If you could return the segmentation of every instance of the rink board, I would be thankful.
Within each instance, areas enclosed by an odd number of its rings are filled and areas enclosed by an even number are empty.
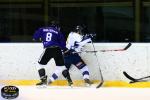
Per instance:
[[[87,53],[85,52],[81,53],[81,56],[88,66],[90,74],[90,79],[96,83],[94,84],[97,84],[101,77],[101,75],[98,69],[101,68],[101,71],[105,82],[104,83],[103,87],[150,87],[150,83],[149,82],[145,82],[132,84],[128,84],[129,80],[123,75],[123,71],[125,71],[130,75],[135,78],[139,78],[147,76],[149,76],[150,69],[149,64],[150,66],[150,43],[132,43],[132,45],[128,50],[119,52],[98,52],[96,53],[98,58],[99,64],[98,64],[94,53]],[[38,70],[37,69],[38,63],[37,63],[41,53],[43,52],[43,48],[41,44],[39,43],[4,43],[0,45],[0,84],[17,85],[27,85],[25,86],[35,85],[39,80]],[[97,51],[99,50],[108,49],[124,48],[128,43],[94,43],[95,46]],[[72,66],[70,70],[71,77],[74,82],[74,85],[79,86],[84,84],[82,74],[77,68]],[[46,75],[47,73],[48,77],[51,76],[54,71],[56,65],[55,64],[54,60],[52,60],[45,66],[46,70]],[[61,75],[57,81],[52,84],[52,85],[59,86],[65,86],[68,84],[67,83],[62,75]],[[85,48],[85,50],[92,51],[93,51],[91,44],[88,44]]]

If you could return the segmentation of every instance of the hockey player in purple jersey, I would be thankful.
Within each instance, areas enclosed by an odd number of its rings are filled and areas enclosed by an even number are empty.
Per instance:
[[[67,71],[65,71],[63,70],[66,70],[66,68],[64,64],[64,58],[63,60],[62,50],[65,51],[67,50],[65,46],[66,45],[65,40],[62,33],[60,32],[60,28],[56,22],[57,21],[52,21],[50,27],[44,27],[40,28],[35,32],[33,36],[33,40],[38,41],[36,40],[41,40],[43,44],[44,50],[40,57],[39,62],[38,60],[39,65],[38,67],[38,71],[41,81],[35,85],[46,85],[50,84],[58,78],[61,73],[62,75],[62,71],[66,72],[65,73],[67,76]],[[47,79],[47,77],[44,66],[45,65],[48,63],[51,58],[54,58],[56,64],[56,68],[54,72],[51,77]]]

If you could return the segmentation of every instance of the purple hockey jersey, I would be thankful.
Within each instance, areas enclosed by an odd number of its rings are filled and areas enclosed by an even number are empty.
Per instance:
[[[58,46],[62,49],[65,49],[66,43],[63,35],[60,31],[53,27],[44,27],[40,28],[34,33],[33,38],[34,40],[38,40],[41,39],[43,43],[44,48],[50,47],[53,46]]]

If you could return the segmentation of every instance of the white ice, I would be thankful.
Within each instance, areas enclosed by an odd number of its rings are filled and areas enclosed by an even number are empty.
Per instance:
[[[34,86],[17,86],[19,89],[19,96],[15,99],[12,100],[150,100],[150,88],[117,88],[113,87],[113,88],[108,87],[106,88],[102,87],[98,89],[97,89],[93,87],[76,87],[70,88],[72,87],[58,86],[50,86],[46,88],[41,88]],[[7,100],[5,99],[0,96],[0,100]],[[0,86],[1,88],[4,86]]]

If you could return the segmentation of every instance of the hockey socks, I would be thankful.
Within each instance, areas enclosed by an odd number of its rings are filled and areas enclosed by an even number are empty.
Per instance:
[[[50,78],[49,82],[48,80],[48,84],[49,84],[56,80],[57,79],[59,78],[57,77],[61,76],[59,75],[63,73],[61,72],[67,68],[64,66],[56,66],[56,68],[54,72]]]
[[[81,70],[80,68],[81,73],[82,71],[83,79],[89,79],[89,71],[87,66],[84,66]]]

